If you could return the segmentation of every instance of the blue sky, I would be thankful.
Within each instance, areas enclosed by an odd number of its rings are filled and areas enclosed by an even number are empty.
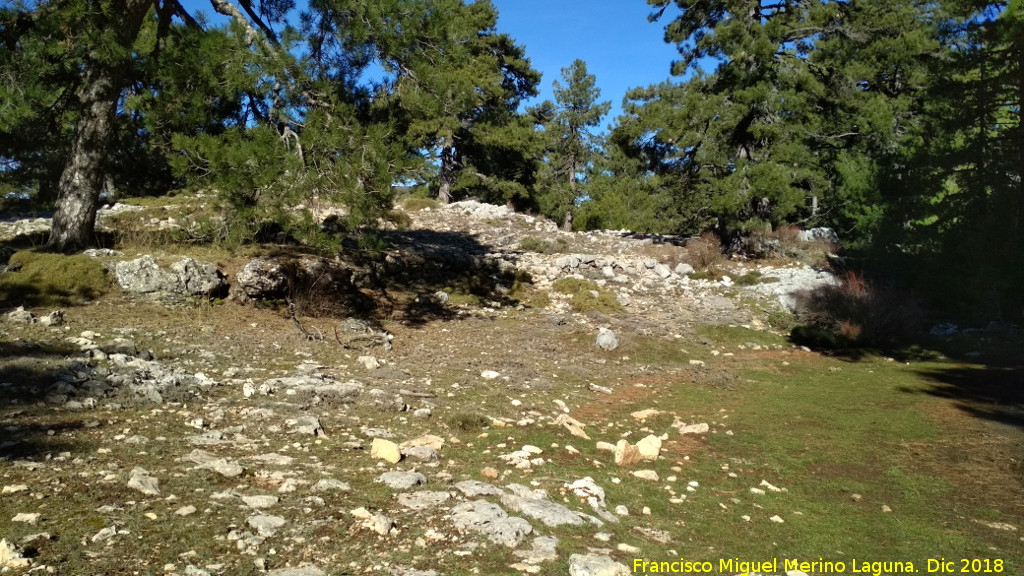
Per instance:
[[[659,83],[668,78],[671,62],[680,57],[675,47],[665,43],[663,37],[665,22],[647,23],[650,8],[644,0],[492,0],[499,12],[498,30],[511,36],[525,47],[534,67],[543,73],[540,96],[533,103],[553,98],[552,82],[561,78],[561,69],[568,66],[577,58],[585,60],[590,73],[596,76],[602,100],[612,102],[612,111],[603,119],[602,127],[609,125],[621,112],[621,101],[628,89]],[[208,0],[183,0],[182,4],[189,10],[205,12],[213,23],[219,21]],[[304,0],[296,0],[299,7],[305,5]]]
[[[611,101],[613,106],[611,113],[604,119],[603,126],[609,124],[621,111],[621,99],[630,88],[659,83],[670,77],[671,62],[680,57],[675,47],[663,41],[665,22],[647,23],[650,8],[644,0],[493,0],[499,11],[498,29],[517,39],[525,47],[535,68],[543,72],[541,99],[553,99],[552,82],[560,79],[560,71],[578,57],[586,61],[589,72],[595,75],[602,92],[601,99]]]

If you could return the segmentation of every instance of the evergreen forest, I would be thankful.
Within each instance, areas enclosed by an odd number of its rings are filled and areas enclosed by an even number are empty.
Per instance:
[[[615,118],[585,60],[570,61],[558,78],[543,78],[531,63],[530,48],[499,29],[497,8],[487,0],[213,0],[206,9],[224,17],[218,25],[177,0],[8,0],[0,4],[0,193],[5,211],[53,210],[54,222],[46,249],[69,254],[94,245],[97,207],[125,196],[160,196],[193,189],[211,192],[224,212],[223,226],[207,232],[213,242],[246,243],[271,227],[321,247],[333,241],[307,209],[322,202],[345,206],[344,233],[371,247],[377,230],[394,219],[393,204],[403,194],[446,202],[472,198],[546,216],[568,230],[614,229],[687,237],[713,232],[725,247],[794,230],[829,226],[841,238],[843,264],[920,295],[929,307],[955,318],[1023,323],[1024,313],[1024,159],[1020,111],[1024,88],[1024,2],[965,0],[648,0],[652,33],[678,48],[678,60],[663,63],[672,80],[630,90]],[[537,103],[540,82],[554,85],[554,99]]]

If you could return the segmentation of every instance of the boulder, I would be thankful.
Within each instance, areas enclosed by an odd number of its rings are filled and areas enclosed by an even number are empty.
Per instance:
[[[617,335],[612,330],[601,327],[595,341],[595,346],[603,350],[610,351],[615,350],[619,345],[619,341]]]
[[[641,457],[646,460],[656,460],[659,456],[662,443],[661,439],[658,437],[653,435],[649,435],[637,443],[636,446],[639,451]]]
[[[266,300],[282,298],[287,295],[288,285],[288,274],[285,267],[281,262],[264,259],[254,259],[243,266],[236,276],[236,288],[249,298]]]
[[[151,255],[146,255],[136,259],[117,263],[114,270],[116,279],[122,290],[133,293],[150,293],[170,291],[176,284],[174,276],[161,269]]]
[[[220,296],[226,292],[228,285],[225,275],[213,263],[201,261],[190,258],[185,258],[171,265],[170,269],[175,278],[175,292],[190,296],[205,296],[209,297]]]
[[[274,300],[286,297],[292,289],[306,290],[313,289],[325,294],[341,291],[351,286],[353,277],[353,271],[337,261],[321,258],[306,257],[295,260],[278,258],[269,259],[265,258],[255,259],[247,263],[236,276],[235,288],[243,297],[256,300]]]
[[[839,240],[837,233],[832,228],[824,227],[818,227],[800,231],[797,236],[797,239],[804,242],[822,242],[838,246]]]
[[[9,322],[31,324],[36,322],[36,317],[30,312],[25,310],[23,306],[19,306],[16,310],[9,312],[6,316]]]
[[[630,467],[635,465],[641,461],[642,457],[640,451],[636,446],[632,445],[625,439],[620,439],[616,445],[614,451],[615,463],[621,467]]]
[[[380,438],[374,438],[371,445],[371,457],[384,460],[390,463],[395,464],[401,460],[401,454],[398,445],[391,441]]]
[[[219,271],[214,263],[185,258],[171,265],[169,271],[163,270],[151,255],[145,255],[137,259],[117,263],[114,268],[116,279],[121,289],[127,292],[144,294],[163,293],[191,296],[219,296],[225,293],[228,286],[224,274]]]
[[[417,472],[393,471],[395,472],[385,472],[376,478],[374,482],[381,483],[395,490],[407,490],[417,485],[424,484],[427,480],[425,476]]]

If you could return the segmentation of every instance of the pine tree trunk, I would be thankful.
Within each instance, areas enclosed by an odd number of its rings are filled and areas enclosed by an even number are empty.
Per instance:
[[[573,228],[573,218],[574,220],[573,208],[575,204],[577,195],[576,188],[577,184],[576,171],[577,164],[575,157],[571,157],[570,164],[569,182],[571,193],[570,204],[567,210],[562,226],[562,231],[571,232]]]
[[[443,204],[447,204],[451,202],[451,188],[454,182],[454,159],[453,148],[449,144],[442,147],[438,201]]]
[[[92,59],[86,64],[85,81],[77,96],[79,101],[79,116],[76,124],[71,151],[58,183],[58,194],[51,232],[46,246],[48,250],[56,252],[70,252],[79,250],[93,243],[96,213],[109,162],[109,155],[114,136],[117,103],[124,88],[127,73],[131,66],[130,55],[122,61],[113,63]],[[131,47],[138,35],[145,15],[150,5],[149,0],[130,0],[114,9],[113,25],[117,27],[117,42],[124,47]]]

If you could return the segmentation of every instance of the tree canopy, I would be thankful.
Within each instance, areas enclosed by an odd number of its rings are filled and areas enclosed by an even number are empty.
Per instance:
[[[228,230],[243,241],[269,220],[312,237],[320,233],[318,205],[344,204],[350,230],[372,229],[390,209],[397,188],[415,186],[446,202],[467,196],[541,212],[577,229],[610,227],[662,233],[739,235],[791,226],[834,226],[846,244],[876,258],[913,257],[923,261],[960,262],[964,290],[996,294],[999,306],[1020,309],[1024,283],[1024,198],[1021,155],[1022,41],[1021,1],[646,0],[667,42],[678,48],[679,60],[664,63],[675,79],[630,91],[607,134],[597,130],[609,107],[582,59],[566,64],[551,101],[531,106],[541,80],[524,47],[498,28],[497,10],[489,0],[311,0],[299,7],[291,0],[209,0],[228,23],[214,27],[172,0],[19,0],[0,9],[0,191],[55,207],[51,250],[72,251],[93,243],[95,212],[103,195],[158,194],[185,187],[213,189],[228,213]]]

